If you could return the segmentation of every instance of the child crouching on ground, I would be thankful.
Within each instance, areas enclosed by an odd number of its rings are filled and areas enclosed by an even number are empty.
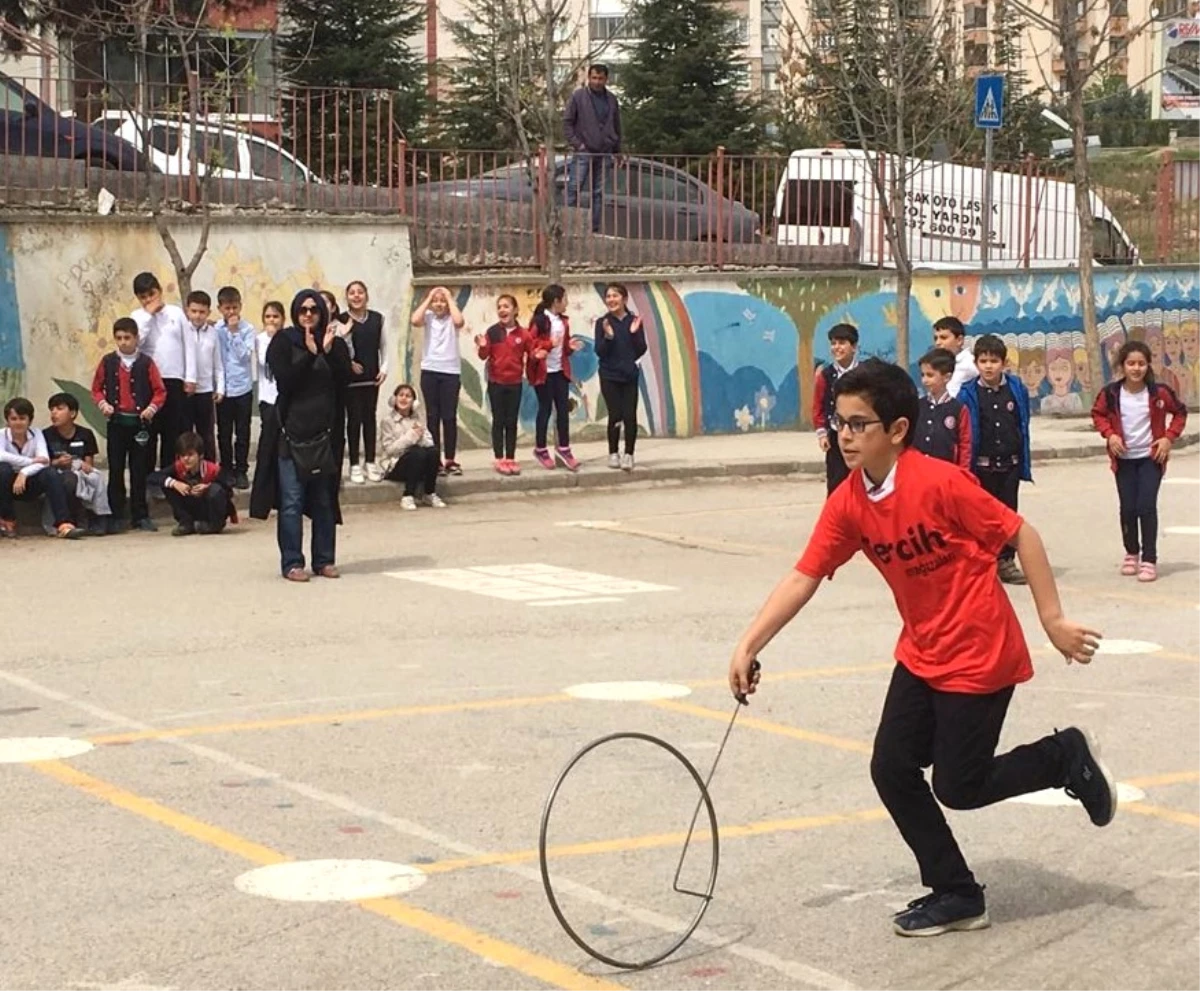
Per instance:
[[[204,459],[205,442],[196,432],[186,432],[177,440],[175,461],[162,483],[164,493],[171,506],[176,523],[172,536],[183,536],[195,533],[206,534],[220,533],[224,528],[227,520],[236,523],[238,518],[232,499],[232,481],[216,463]]]
[[[436,492],[438,473],[440,463],[439,452],[429,431],[417,414],[418,404],[415,391],[410,384],[400,384],[389,402],[391,408],[380,424],[380,440],[383,456],[380,463],[386,480],[403,483],[404,487],[401,503],[402,510],[411,511],[417,508],[415,497],[418,485],[424,484],[425,504],[437,508],[444,508],[446,504]]]

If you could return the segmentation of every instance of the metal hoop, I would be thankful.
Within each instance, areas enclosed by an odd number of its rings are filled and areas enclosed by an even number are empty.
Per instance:
[[[693,765],[678,749],[657,737],[639,732],[619,732],[596,739],[582,748],[566,765],[555,782],[547,798],[542,814],[538,848],[541,873],[544,889],[554,915],[568,936],[587,954],[605,964],[623,970],[642,970],[661,962],[676,952],[690,937],[699,925],[712,899],[716,884],[719,864],[719,837],[715,810],[705,783]],[[573,929],[559,906],[550,881],[547,856],[547,836],[553,804],[568,774],[590,752],[603,745],[618,740],[638,740],[657,746],[671,755],[687,770],[700,792],[701,803],[706,810],[710,827],[712,858],[709,878],[704,892],[689,892],[678,887],[679,868],[672,889],[699,898],[700,904],[690,923],[669,948],[646,960],[635,962],[619,960],[592,947]],[[695,824],[694,815],[684,847],[685,854]]]

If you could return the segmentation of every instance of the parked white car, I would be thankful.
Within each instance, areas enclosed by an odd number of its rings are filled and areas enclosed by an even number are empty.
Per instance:
[[[207,120],[195,122],[197,175],[225,179],[272,180],[290,183],[317,183],[322,181],[277,143],[225,123],[216,123]],[[124,111],[107,111],[94,124],[126,141],[139,151],[146,151],[157,172],[169,175],[188,175],[190,169],[193,128],[190,120],[177,117],[139,117]]]

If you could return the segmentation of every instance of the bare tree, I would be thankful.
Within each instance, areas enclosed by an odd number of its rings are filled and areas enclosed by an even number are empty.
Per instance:
[[[115,105],[137,131],[145,193],[145,204],[174,269],[181,299],[191,291],[191,281],[208,248],[211,226],[210,189],[214,174],[224,167],[238,164],[223,161],[217,141],[201,157],[198,123],[222,126],[236,88],[252,83],[253,54],[246,56],[244,66],[230,66],[205,78],[201,72],[206,56],[219,55],[224,62],[225,34],[212,26],[216,15],[244,6],[244,0],[103,0],[90,4],[69,0],[43,0],[31,6],[34,19],[52,25],[67,44],[58,54],[84,83],[96,83],[105,106]],[[153,114],[172,117],[188,133],[187,203],[171,203],[166,195],[166,185],[151,161]],[[118,37],[134,56],[135,76],[132,87],[101,77],[75,54],[75,42]],[[181,210],[199,214],[200,226],[196,245],[186,258],[172,229],[171,216]],[[182,65],[182,81],[175,86],[150,84],[150,59],[169,58]]]
[[[1078,225],[1078,270],[1082,316],[1092,382],[1103,383],[1101,348],[1097,325],[1094,282],[1095,234],[1095,211],[1087,150],[1086,92],[1092,84],[1107,76],[1116,60],[1124,56],[1126,45],[1149,28],[1154,22],[1153,16],[1129,24],[1128,5],[1121,0],[1048,0],[1041,9],[1020,0],[1008,0],[1022,17],[1048,31],[1053,39],[1053,50],[1037,53],[1039,69],[1049,89],[1057,89],[1065,100],[1072,141],[1072,175],[1075,187],[1075,203]],[[1114,31],[1118,21],[1123,22],[1124,34]],[[1060,61],[1062,72],[1055,72],[1054,61]],[[1061,78],[1061,88],[1053,85],[1056,75]],[[1118,35],[1125,40],[1123,44],[1116,43]],[[1044,62],[1051,59],[1050,72]]]
[[[954,0],[814,0],[807,23],[794,17],[802,67],[808,78],[807,100],[816,107],[822,120],[843,140],[867,153],[865,159],[882,219],[884,236],[896,273],[897,362],[907,368],[909,357],[909,306],[913,277],[911,242],[914,232],[907,221],[909,192],[914,178],[930,158],[959,153],[969,143],[970,93],[961,73],[959,35]]]

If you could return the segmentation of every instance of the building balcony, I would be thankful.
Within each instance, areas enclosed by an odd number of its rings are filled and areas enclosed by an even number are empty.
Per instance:
[[[1108,32],[1110,37],[1123,37],[1127,35],[1129,30],[1129,18],[1126,16],[1112,16],[1109,21]]]
[[[988,28],[984,27],[966,27],[963,32],[963,39],[964,43],[969,44],[986,46],[990,40],[990,33]]]

